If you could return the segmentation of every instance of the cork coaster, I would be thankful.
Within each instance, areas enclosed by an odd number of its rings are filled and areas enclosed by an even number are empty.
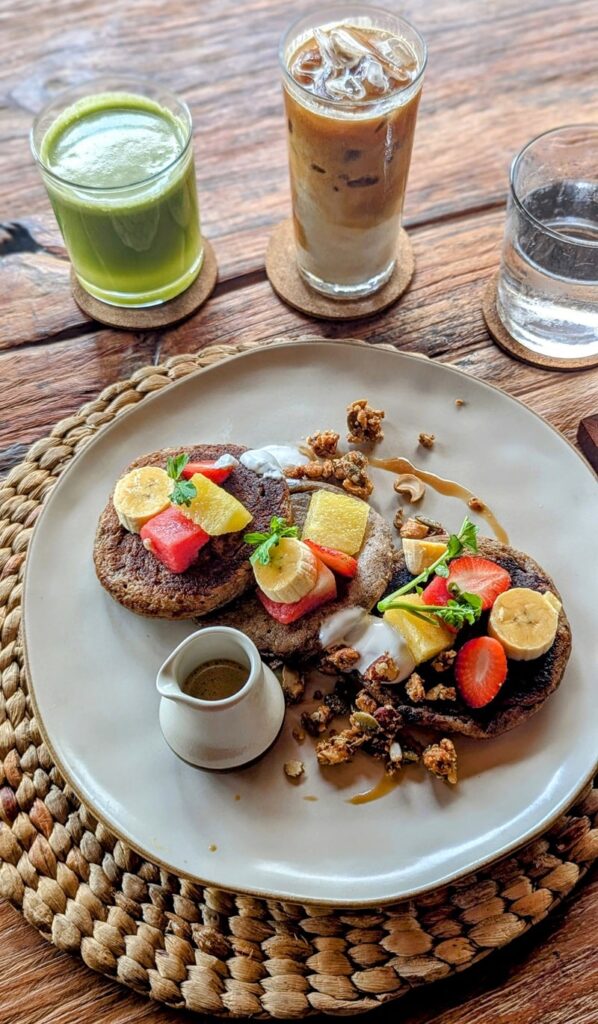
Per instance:
[[[295,243],[292,219],[289,218],[277,226],[270,237],[266,257],[266,271],[273,289],[284,302],[298,310],[316,318],[345,320],[369,317],[387,308],[401,296],[411,282],[415,267],[414,255],[409,238],[405,230],[401,228],[397,242],[397,264],[389,281],[373,295],[356,300],[333,299],[311,289],[302,278],[297,267]]]
[[[204,260],[200,271],[194,282],[183,292],[170,301],[157,305],[140,308],[114,306],[104,302],[88,293],[81,285],[72,268],[70,277],[72,294],[78,306],[91,318],[112,327],[131,330],[143,330],[170,326],[190,316],[209,298],[217,282],[218,272],[216,257],[212,245],[204,238]]]
[[[502,349],[519,360],[538,367],[555,370],[570,371],[585,369],[598,365],[598,354],[583,357],[571,358],[561,358],[543,354],[530,349],[513,337],[500,319],[497,308],[497,290],[499,273],[496,273],[490,280],[484,291],[482,302],[482,309],[487,328],[492,337]]]

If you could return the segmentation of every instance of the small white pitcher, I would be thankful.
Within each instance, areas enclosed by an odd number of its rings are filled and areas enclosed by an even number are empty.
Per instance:
[[[257,648],[245,634],[230,627],[217,626],[200,629],[182,642],[165,661],[158,673],[156,686],[161,696],[159,715],[161,730],[168,744],[179,757],[196,766],[221,770],[240,766],[254,760],[266,751],[276,739],[283,721],[285,705],[281,686],[271,669],[262,662]],[[226,659],[238,662],[249,670],[248,680],[237,693],[220,700],[203,700],[184,693],[181,686],[190,673],[201,663],[216,659]]]

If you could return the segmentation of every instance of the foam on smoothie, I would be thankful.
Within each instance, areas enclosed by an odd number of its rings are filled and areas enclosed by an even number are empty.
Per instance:
[[[126,186],[142,181],[166,168],[181,153],[185,142],[182,125],[162,107],[140,97],[123,94],[106,94],[75,104],[53,123],[42,143],[41,156],[45,165],[59,177],[76,184],[100,188]]]

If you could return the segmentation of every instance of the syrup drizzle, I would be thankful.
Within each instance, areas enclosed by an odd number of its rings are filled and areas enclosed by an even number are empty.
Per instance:
[[[509,544],[508,535],[489,507],[468,489],[461,484],[416,467],[407,459],[402,457],[384,459],[372,457],[368,460],[372,466],[397,474],[410,473],[439,493],[451,497],[458,498],[484,518],[500,543]]]
[[[371,788],[355,795],[347,800],[346,802],[357,805],[367,803],[382,798],[395,789],[399,782],[399,775],[394,776],[384,773],[379,781]]]

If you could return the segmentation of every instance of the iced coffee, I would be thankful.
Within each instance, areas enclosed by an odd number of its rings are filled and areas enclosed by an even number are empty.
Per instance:
[[[281,47],[293,211],[298,265],[305,280],[316,290],[337,298],[357,298],[373,293],[389,279],[395,267],[398,238],[426,56],[425,44],[417,32],[404,20],[373,8],[335,7],[334,17],[304,18],[287,32]]]

